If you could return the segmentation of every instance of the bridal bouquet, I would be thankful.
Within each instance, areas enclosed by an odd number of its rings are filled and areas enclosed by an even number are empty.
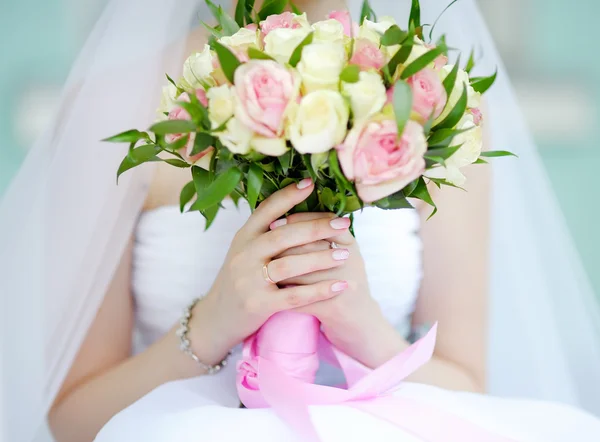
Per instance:
[[[118,169],[118,175],[148,161],[163,161],[180,168],[191,168],[192,178],[180,194],[181,210],[201,211],[209,228],[224,198],[245,199],[252,209],[276,190],[310,176],[316,184],[314,193],[294,211],[332,211],[340,215],[351,214],[369,204],[386,210],[412,207],[407,198],[419,199],[435,207],[426,184],[462,186],[466,179],[460,169],[472,163],[486,163],[482,157],[510,155],[505,151],[482,152],[482,128],[481,95],[492,86],[497,74],[486,77],[469,76],[474,64],[473,52],[465,66],[447,63],[449,48],[444,37],[435,42],[425,39],[418,0],[413,0],[409,23],[402,28],[390,17],[377,18],[368,1],[364,1],[360,23],[353,22],[347,11],[332,11],[325,20],[311,24],[289,1],[267,0],[258,12],[252,0],[239,0],[233,18],[210,0],[206,1],[219,25],[208,28],[212,35],[202,51],[191,54],[184,64],[182,77],[164,87],[158,121],[146,131],[128,130],[105,141],[130,143],[130,150]],[[288,4],[294,12],[284,11]]]

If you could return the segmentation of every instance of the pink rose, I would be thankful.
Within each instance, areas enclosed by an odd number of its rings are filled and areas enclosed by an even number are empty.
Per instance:
[[[295,14],[288,11],[279,14],[275,14],[270,16],[265,20],[260,23],[260,28],[265,37],[268,33],[275,29],[282,28],[288,28],[295,29],[301,27],[301,24],[294,20]]]
[[[479,126],[483,119],[483,115],[480,109],[478,108],[472,108],[467,111],[473,115],[473,121],[476,126]]]
[[[435,59],[434,64],[434,68],[437,70],[441,69],[443,66],[447,65],[448,61],[448,57],[446,55],[442,54]],[[425,47],[429,49],[433,49],[437,46],[436,45],[430,44],[425,44]]]
[[[245,28],[252,31],[257,31],[258,29],[258,25],[254,23],[251,23],[247,25],[246,24]]]
[[[256,133],[268,138],[276,138],[282,134],[285,114],[289,103],[297,99],[299,91],[299,82],[297,77],[289,70],[277,62],[270,60],[252,60],[238,67],[235,73],[234,84],[234,92],[236,96],[236,102],[235,114],[239,121]]]
[[[344,174],[350,181],[354,181],[360,198],[367,203],[375,201],[388,196],[402,189],[408,184],[422,175],[425,169],[425,161],[423,157],[427,149],[427,143],[422,126],[413,121],[408,121],[402,136],[398,140],[397,125],[394,120],[373,120],[351,130],[343,144],[338,147],[338,155]]]
[[[385,65],[385,56],[379,48],[378,45],[371,41],[366,39],[356,39],[353,54],[349,64],[354,64],[359,66],[364,70],[372,68],[379,70]]]
[[[445,106],[447,99],[447,94],[444,88],[438,72],[432,69],[425,68],[412,76],[407,81],[411,88],[413,93],[413,111],[420,115],[423,120],[428,120],[433,113],[434,119],[440,116]]]
[[[357,23],[353,23],[351,17],[349,10],[342,10],[340,11],[333,11],[328,14],[326,18],[336,20],[342,24],[344,29],[344,34],[349,37],[358,35],[359,30],[359,26]]]
[[[178,151],[189,164],[195,164],[204,157],[210,154],[215,150],[212,146],[195,155],[191,156],[191,152],[193,148],[195,137],[195,133],[187,134],[183,134],[168,134],[164,137],[168,143],[172,143],[185,136],[189,137],[188,141],[185,146]],[[186,110],[176,105],[169,113],[168,118],[170,120],[189,120],[192,118]],[[206,96],[206,92],[202,89],[197,89],[195,92],[197,98],[204,106],[208,106],[208,101]],[[190,100],[188,94],[184,92],[175,100],[189,102]]]

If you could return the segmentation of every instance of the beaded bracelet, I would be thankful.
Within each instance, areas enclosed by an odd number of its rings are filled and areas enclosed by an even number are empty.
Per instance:
[[[180,350],[189,356],[207,372],[207,374],[212,375],[217,373],[227,365],[227,362],[232,353],[231,350],[225,357],[225,358],[215,365],[208,365],[202,362],[194,353],[191,348],[191,343],[188,336],[189,328],[189,321],[192,315],[192,311],[195,306],[201,299],[197,298],[192,301],[192,302],[184,311],[179,323],[181,324],[176,331],[176,335],[180,338]]]

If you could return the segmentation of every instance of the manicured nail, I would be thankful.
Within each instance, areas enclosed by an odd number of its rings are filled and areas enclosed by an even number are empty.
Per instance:
[[[282,218],[271,223],[270,225],[270,229],[273,230],[277,228],[287,224],[287,220],[286,218]]]
[[[331,290],[334,292],[338,293],[343,291],[348,288],[348,283],[345,281],[335,282],[331,287]]]
[[[312,185],[312,179],[310,178],[306,178],[297,183],[297,188],[301,190],[307,188]]]
[[[348,218],[340,217],[342,218],[335,218],[332,220],[330,222],[331,227],[338,230],[345,229],[349,227],[351,223],[350,219]]]
[[[332,254],[333,259],[337,261],[341,261],[346,260],[349,258],[350,254],[349,250],[345,249],[335,249]]]

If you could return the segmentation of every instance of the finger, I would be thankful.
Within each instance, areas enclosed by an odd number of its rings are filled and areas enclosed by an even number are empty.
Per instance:
[[[334,268],[326,269],[309,273],[307,274],[296,276],[279,282],[280,286],[295,285],[309,285],[317,283],[328,280],[338,279],[344,277],[344,273],[343,269],[339,269],[336,267]]]
[[[330,280],[311,285],[303,286],[289,287],[278,290],[272,297],[272,307],[274,312],[292,309],[312,304],[318,302],[334,298],[342,293],[347,289],[348,285],[347,281],[334,280]]]
[[[304,212],[293,214],[285,218],[281,218],[271,223],[269,227],[272,230],[287,225],[319,219],[327,218],[331,219],[336,218],[335,214],[328,212],[318,213],[320,212]],[[343,245],[350,245],[355,242],[355,238],[349,231],[345,231],[336,236],[328,239]]]
[[[339,248],[330,250],[322,251],[301,255],[290,256],[284,257],[274,260],[267,264],[267,268],[269,276],[273,281],[277,283],[284,280],[314,272],[333,268],[341,266],[350,257],[350,252],[346,249]]]
[[[305,200],[312,192],[314,187],[311,179],[307,178],[296,184],[292,184],[274,193],[261,203],[248,220],[242,230],[246,231],[252,235],[256,235],[268,230],[270,224],[275,220],[281,217],[295,206]]]
[[[301,255],[309,253],[327,250],[331,249],[331,243],[325,240],[320,240],[307,244],[285,250],[284,252],[276,257],[277,258],[285,257],[286,256]]]
[[[337,236],[341,231],[348,230],[350,224],[350,220],[346,218],[338,218],[330,219],[324,218],[317,220],[297,223],[283,226],[259,236],[252,245],[252,250],[263,259],[267,260],[279,255],[288,249],[320,240]]]

